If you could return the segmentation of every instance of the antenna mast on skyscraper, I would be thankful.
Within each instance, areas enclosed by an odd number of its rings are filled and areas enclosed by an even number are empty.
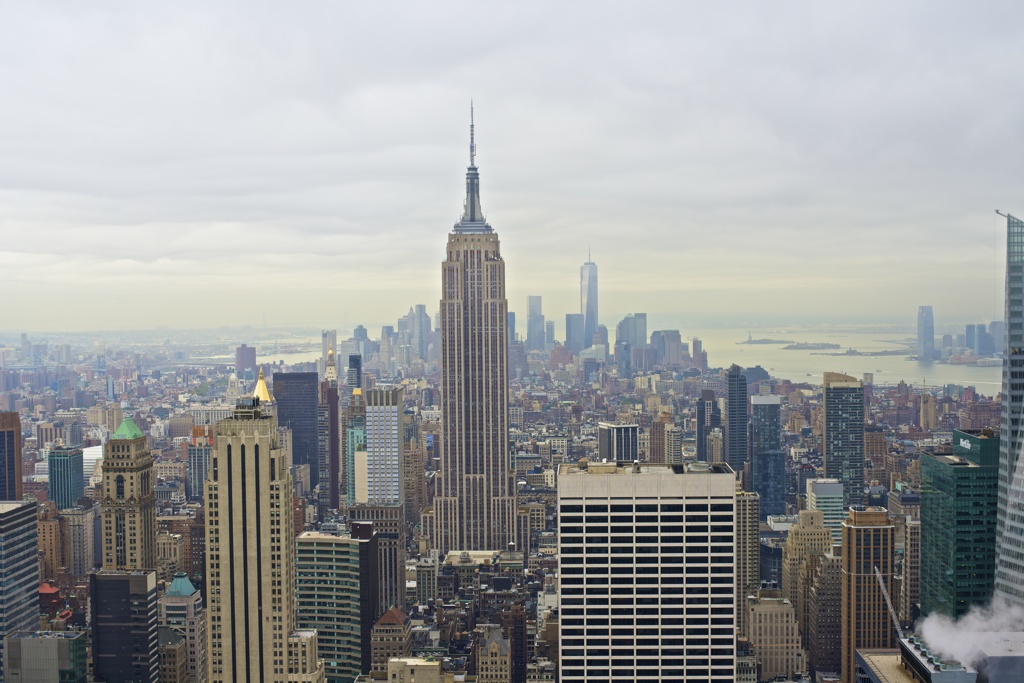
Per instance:
[[[475,155],[476,151],[475,144],[474,108],[472,98],[471,101],[471,113],[470,136],[470,165],[475,166]]]

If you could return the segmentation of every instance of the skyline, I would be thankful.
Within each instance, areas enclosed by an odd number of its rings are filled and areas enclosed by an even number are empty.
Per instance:
[[[499,12],[451,4],[429,34],[416,30],[429,10],[412,6],[392,16],[389,32],[366,31],[382,21],[377,9],[309,4],[301,14],[270,6],[251,8],[242,26],[233,25],[242,6],[115,10],[44,5],[13,8],[0,31],[10,64],[0,83],[20,105],[0,111],[0,224],[6,237],[0,256],[8,298],[5,328],[35,330],[53,327],[52,308],[60,307],[66,330],[260,324],[336,327],[343,316],[351,322],[389,320],[409,305],[440,300],[435,272],[444,255],[440,240],[457,216],[468,101],[477,104],[479,165],[488,177],[483,200],[503,233],[511,309],[524,312],[526,295],[541,294],[552,320],[577,309],[578,269],[590,247],[601,270],[603,322],[640,309],[653,316],[713,319],[725,311],[739,326],[755,320],[911,321],[918,305],[934,303],[938,320],[1000,319],[1004,251],[994,207],[1009,211],[1022,174],[1012,163],[1024,143],[1013,125],[1024,105],[1004,83],[1003,67],[1021,47],[1021,9],[1011,5],[974,8],[917,4],[885,9],[747,6],[744,10],[660,6],[632,17],[609,4],[590,7],[585,20],[571,8],[503,8]],[[235,304],[229,317],[217,299],[256,274],[262,295]],[[485,24],[488,43],[476,52],[451,48]]]

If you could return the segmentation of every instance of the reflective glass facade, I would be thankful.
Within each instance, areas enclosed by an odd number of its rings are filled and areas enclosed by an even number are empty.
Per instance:
[[[921,496],[921,610],[923,616],[936,611],[956,618],[967,613],[972,606],[987,603],[992,594],[995,565],[995,546],[999,441],[993,433],[953,431],[954,455],[924,455],[921,462],[922,489]]]
[[[1018,605],[1024,605],[1024,468],[1021,468],[1021,412],[1024,407],[1024,222],[1012,216],[1007,216],[1007,257],[1005,287],[1005,341],[1003,366],[998,497],[996,594]]]

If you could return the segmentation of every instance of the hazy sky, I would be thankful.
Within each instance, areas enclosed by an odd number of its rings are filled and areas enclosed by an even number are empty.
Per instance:
[[[628,310],[685,323],[726,314],[740,320],[915,320],[918,304],[934,304],[937,321],[1001,319],[1004,226],[992,209],[1024,212],[1024,5],[1018,2],[705,3],[374,3],[332,2],[3,3],[0,36],[0,329],[12,331],[274,323],[339,327],[390,322],[416,302],[436,311],[445,237],[462,210],[470,101],[475,101],[483,209],[502,239],[511,308],[525,316],[527,294],[543,294],[545,312],[561,329],[565,312],[578,312],[578,277],[589,244],[600,269],[602,321],[610,326]]]

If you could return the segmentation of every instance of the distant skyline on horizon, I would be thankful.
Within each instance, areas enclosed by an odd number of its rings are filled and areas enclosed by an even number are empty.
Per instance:
[[[601,321],[632,311],[706,319],[792,319],[912,320],[919,304],[935,305],[937,320],[1001,320],[1006,223],[992,209],[1010,211],[1022,181],[1024,97],[1005,85],[1006,69],[1024,45],[1024,6],[1003,1],[979,7],[916,2],[898,6],[729,6],[655,4],[631,13],[612,3],[588,4],[585,26],[575,7],[404,6],[402,11],[314,2],[296,7],[183,2],[173,8],[73,6],[44,2],[11,7],[0,30],[10,60],[0,85],[17,106],[0,109],[0,229],[5,328],[45,329],[58,319],[66,330],[259,324],[332,326],[401,316],[405,302],[437,306],[445,239],[460,213],[468,151],[469,101],[474,100],[483,211],[501,237],[512,310],[524,312],[527,295],[543,295],[545,314],[561,330],[565,313],[578,312],[578,272],[590,249],[600,270]],[[488,38],[469,52],[459,46],[482,25]]]

